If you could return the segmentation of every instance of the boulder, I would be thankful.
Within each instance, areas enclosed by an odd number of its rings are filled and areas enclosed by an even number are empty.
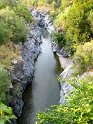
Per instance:
[[[61,86],[60,97],[60,103],[62,103],[62,104],[66,102],[67,102],[67,98],[65,97],[67,97],[67,93],[73,89],[73,86],[72,86],[65,81],[66,80],[70,78],[74,72],[74,69],[72,69],[72,64],[71,64],[65,69],[64,70],[60,75],[60,76],[62,79],[62,81],[60,81]]]

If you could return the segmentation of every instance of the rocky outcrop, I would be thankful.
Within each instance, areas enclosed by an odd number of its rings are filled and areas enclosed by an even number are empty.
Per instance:
[[[58,46],[59,45],[54,42],[52,44],[52,46],[53,52],[56,53],[59,58],[59,59],[61,66],[64,70],[60,75],[60,76],[62,80],[60,80],[61,89],[60,92],[60,103],[62,103],[62,104],[68,101],[67,100],[66,97],[67,99],[67,93],[73,89],[73,87],[65,81],[70,78],[74,72],[75,70],[71,67],[73,67],[73,61],[68,57],[70,56],[68,52],[67,53],[63,47],[62,49]]]
[[[60,75],[60,76],[62,80],[63,81],[60,81],[61,86],[60,97],[60,103],[62,103],[62,104],[68,101],[67,100],[67,98],[66,100],[68,92],[72,90],[73,88],[73,86],[72,86],[65,81],[70,78],[74,72],[74,69],[72,69],[72,64],[70,63],[64,70]]]
[[[70,56],[70,55],[64,48],[60,48],[58,44],[54,42],[52,42],[52,48],[53,52],[58,54],[65,58],[69,58]]]
[[[50,17],[48,13],[49,12],[43,12],[42,10],[34,11],[33,9],[32,14],[34,16],[35,20],[39,21],[38,22],[38,26],[43,27],[45,27],[49,33],[52,33],[54,31],[54,27],[50,19]]]
[[[10,90],[11,99],[12,99],[10,103],[10,105],[13,109],[14,114],[18,117],[20,116],[22,112],[22,108],[24,104],[22,98],[22,94],[24,91],[26,87],[32,80],[34,75],[35,67],[34,68],[35,62],[40,52],[41,36],[40,29],[37,25],[36,23],[34,26],[31,26],[30,33],[27,39],[27,42],[23,43],[25,44],[20,44],[20,47],[22,59],[20,60],[14,60],[12,63],[14,64],[12,69],[10,73],[11,77],[12,85],[13,85],[11,89]]]

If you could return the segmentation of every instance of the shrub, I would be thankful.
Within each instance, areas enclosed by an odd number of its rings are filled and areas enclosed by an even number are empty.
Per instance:
[[[93,35],[93,11],[92,9],[89,13],[88,19],[90,27],[92,33]]]
[[[5,7],[4,0],[0,0],[0,9],[4,8]]]
[[[1,65],[0,67],[0,99],[3,99],[1,100],[6,101],[6,93],[8,92],[9,88],[10,81],[7,70],[5,70]]]
[[[25,23],[24,19],[18,16],[15,16],[11,21],[9,20],[11,31],[12,29],[12,33],[11,40],[15,43],[23,42],[24,43],[25,42],[27,38],[28,30],[27,25]]]
[[[10,121],[10,119],[16,118],[15,117],[12,112],[12,108],[8,107],[4,104],[1,102],[1,99],[0,102],[0,124],[5,124],[7,122],[5,121]]]
[[[87,42],[85,41],[89,40],[90,36],[90,30],[89,25],[87,21],[87,13],[86,15],[84,11],[86,8],[86,6],[81,5],[77,7],[75,6],[77,5],[73,5],[70,9],[68,13],[68,16],[66,18],[66,25],[67,29],[66,30],[67,34],[66,32],[67,38],[68,40],[73,41],[76,45],[77,41],[78,43]],[[79,12],[78,10],[79,8]]]
[[[72,1],[66,0],[62,0],[62,5],[63,11],[65,9],[72,4]]]
[[[68,81],[73,85],[74,89],[73,94],[72,96],[72,93],[69,93],[68,99],[69,101],[69,103],[67,104],[55,106],[50,109],[49,109],[42,113],[42,112],[37,114],[36,124],[83,124],[81,123],[86,124],[92,124],[93,122],[93,77],[86,77],[83,79],[74,79],[74,78]],[[78,84],[80,85],[76,85],[76,82],[80,83]]]
[[[50,11],[50,18],[52,22],[53,22],[57,14],[56,9],[55,11],[54,9]]]
[[[13,60],[13,58],[17,59],[18,61],[20,58],[20,52],[19,47],[12,42],[9,42],[0,46],[0,64],[2,65],[9,70],[10,70],[12,65],[11,60]]]
[[[75,65],[79,65],[77,71],[78,69],[79,73],[85,72],[86,71],[92,68],[93,68],[93,40],[90,42],[88,42],[83,45],[79,45],[77,48],[76,52],[74,56],[74,59]]]
[[[2,20],[0,20],[0,44],[6,43],[8,41],[10,37],[10,29],[8,28],[8,24],[6,23]]]
[[[66,42],[66,40],[63,33],[61,32],[55,32],[51,35],[53,36],[53,40],[59,44],[59,46],[64,47]]]
[[[11,8],[15,6],[16,6],[16,0],[0,0],[0,9],[7,7],[5,6],[10,6]]]
[[[92,37],[93,39],[93,26],[92,22],[93,18],[93,10],[92,12],[93,5],[93,1],[78,1],[74,0],[73,2],[69,3],[69,1],[65,1],[63,0],[62,2],[62,6],[60,7],[60,11],[54,22],[55,27],[58,28],[62,29],[65,33],[67,45],[65,45],[69,48],[67,49],[72,53],[74,53],[76,51],[78,44],[84,44],[82,43],[89,41]],[[65,3],[65,7],[63,7],[63,12],[62,10],[61,12],[62,7],[63,5],[64,6]]]
[[[32,16],[29,9],[28,10],[27,6],[19,2],[18,3],[14,10],[18,16],[19,15],[21,17],[22,17],[28,22],[32,22]]]
[[[25,42],[26,40],[28,31],[27,26],[25,23],[25,20],[21,17],[20,17],[14,13],[15,12],[9,9],[11,8],[7,7],[5,8],[0,10],[0,19],[4,21],[4,23],[8,25],[7,28],[5,28],[3,32],[6,32],[4,33],[3,34],[3,35],[7,36],[6,35],[9,30],[9,37],[6,39],[10,38],[13,42],[17,43],[20,42]],[[2,34],[2,32],[0,33]]]

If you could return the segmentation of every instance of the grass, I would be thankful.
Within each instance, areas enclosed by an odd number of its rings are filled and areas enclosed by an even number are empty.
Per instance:
[[[15,43],[10,42],[6,44],[0,46],[0,64],[4,66],[5,68],[10,69],[12,64],[13,63],[11,63],[13,59],[18,59],[16,60],[21,59],[20,53],[19,46],[14,44]]]

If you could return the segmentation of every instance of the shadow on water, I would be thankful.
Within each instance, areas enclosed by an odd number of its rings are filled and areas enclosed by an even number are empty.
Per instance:
[[[44,29],[42,29],[42,40],[41,49],[42,51],[38,58],[38,59],[35,66],[35,76],[31,84],[28,85],[23,95],[23,99],[25,104],[23,110],[22,116],[19,118],[18,119],[18,124],[34,124],[35,122],[36,113],[40,111],[44,111],[45,109],[50,107],[52,105],[57,105],[59,103],[60,95],[60,90],[57,78],[58,74],[61,72],[60,68],[60,64],[56,55],[55,57],[52,51],[51,44],[51,37],[48,32]]]

